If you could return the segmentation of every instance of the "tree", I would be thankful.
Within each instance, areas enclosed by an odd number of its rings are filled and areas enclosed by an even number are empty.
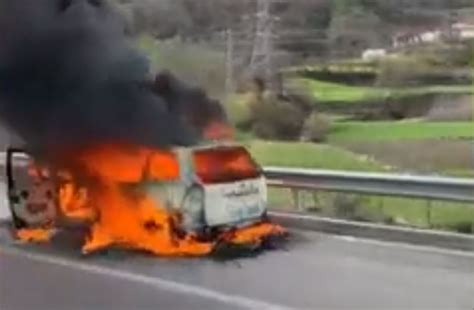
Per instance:
[[[341,56],[345,57],[352,56],[359,56],[362,50],[371,47],[376,47],[382,45],[385,37],[382,31],[382,23],[379,17],[363,5],[362,0],[337,0],[333,2],[332,17],[329,29],[329,36],[332,50],[339,54],[334,56]]]

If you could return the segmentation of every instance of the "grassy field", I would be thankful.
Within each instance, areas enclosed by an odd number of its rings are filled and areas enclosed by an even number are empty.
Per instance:
[[[321,144],[290,142],[278,142],[254,140],[246,141],[244,142],[254,157],[261,165],[268,166],[280,166],[306,168],[344,170],[379,171],[384,171],[389,170],[389,167],[371,160],[367,157],[350,152],[337,147]]]
[[[324,217],[329,217],[353,219],[379,223],[386,223],[411,226],[422,228],[434,228],[448,230],[473,229],[469,226],[474,226],[474,208],[468,204],[421,200],[404,198],[384,197],[322,192],[314,192],[304,191],[300,197],[306,209]],[[269,194],[269,198],[270,204],[273,208],[287,210],[293,210],[292,192],[287,189],[270,189]],[[349,201],[349,204],[345,206],[341,205],[341,200]]]
[[[296,79],[288,83],[297,88],[301,88],[311,96],[311,97],[319,102],[323,102],[327,103],[336,102],[355,103],[360,102],[375,101],[379,99],[383,99],[385,96],[389,96],[390,93],[384,90],[384,89],[368,87],[350,86],[336,83],[305,79]]]
[[[435,122],[413,121],[408,121],[390,122],[386,121],[374,122],[363,122],[356,121],[352,122],[337,122],[333,124],[329,137],[329,141],[384,141],[407,140],[434,139],[474,139],[474,122]]]
[[[441,229],[457,230],[461,227],[469,227],[470,223],[474,221],[474,209],[466,204],[443,202],[432,202],[429,206],[427,201],[421,200],[386,197],[348,195],[351,197],[356,197],[352,216],[372,222],[384,222],[388,219],[399,224],[425,228],[434,227]],[[293,142],[277,142],[253,140],[250,135],[240,134],[239,136],[242,142],[247,145],[251,153],[259,163],[265,166],[280,166],[322,169],[376,171],[388,171],[392,168],[363,156],[329,145]],[[340,208],[338,199],[347,195],[343,194],[321,192],[317,193],[315,202],[314,193],[306,192],[303,196],[306,207],[314,209],[315,207],[321,216],[341,217],[338,211]],[[270,188],[269,193],[270,204],[273,208],[284,209],[291,209],[293,204],[291,191],[287,189],[280,189]]]
[[[468,140],[427,139],[421,140],[395,140],[389,141],[373,140],[369,141],[355,140],[337,142],[338,146],[358,154],[363,154],[375,159],[376,161],[385,163],[392,166],[397,167],[401,170],[419,173],[429,173],[434,171],[440,173],[456,176],[474,176],[474,155],[473,142]]]
[[[452,86],[425,86],[406,88],[388,88],[372,87],[352,86],[336,83],[300,78],[287,82],[291,86],[302,89],[318,102],[327,103],[345,103],[350,104],[368,102],[372,102],[389,98],[401,98],[419,95],[440,94],[462,94],[474,92],[474,88],[471,86],[458,85]]]
[[[368,61],[358,58],[352,59],[347,59],[343,61],[334,61],[329,63],[321,64],[317,64],[302,66],[287,67],[284,71],[290,73],[313,72],[346,72],[350,73],[365,72],[377,72],[378,70],[376,62],[372,61]]]

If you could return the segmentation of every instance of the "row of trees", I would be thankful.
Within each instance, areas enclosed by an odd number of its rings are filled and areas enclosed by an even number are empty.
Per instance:
[[[268,0],[272,3],[271,12],[278,21],[275,26],[276,44],[283,49],[294,51],[307,55],[330,54],[335,51],[345,51],[350,54],[358,54],[361,49],[388,44],[391,34],[401,29],[418,26],[427,27],[449,21],[460,9],[474,7],[472,0],[273,0]],[[136,33],[144,32],[151,33],[157,38],[164,39],[178,36],[190,40],[202,40],[217,32],[230,28],[251,35],[254,31],[257,9],[257,0],[159,0],[115,0],[128,18],[131,30]]]

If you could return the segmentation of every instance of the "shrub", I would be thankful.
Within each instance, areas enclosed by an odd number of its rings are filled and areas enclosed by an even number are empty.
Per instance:
[[[379,65],[380,71],[378,75],[377,81],[379,85],[388,86],[405,86],[421,84],[437,84],[468,83],[472,82],[472,78],[469,74],[463,73],[458,70],[452,70],[452,68],[460,68],[469,66],[473,64],[474,48],[474,43],[469,41],[452,45],[440,44],[431,44],[413,48],[404,52],[404,54],[388,57],[381,61]]]
[[[227,113],[232,124],[239,129],[247,131],[251,129],[254,119],[252,111],[252,107],[256,104],[257,98],[254,93],[248,93],[246,94],[234,94],[230,96],[226,101],[226,105],[225,105]]]
[[[450,98],[443,98],[436,103],[434,105],[428,112],[425,118],[430,121],[472,121],[474,118],[474,105],[472,96],[467,95],[463,96],[457,100]]]
[[[384,216],[383,221],[384,224],[389,225],[396,225],[397,223],[397,221],[395,217],[388,215],[386,216]]]
[[[304,124],[303,132],[302,136],[304,140],[308,141],[317,142],[324,142],[329,134],[331,127],[331,119],[326,115],[315,112],[313,112],[306,120]]]
[[[339,218],[348,219],[354,219],[357,215],[357,210],[359,206],[360,206],[362,202],[360,196],[347,194],[340,194],[336,194],[333,202],[334,210],[334,215]]]
[[[431,45],[416,51],[417,55],[428,63],[435,66],[453,66],[458,67],[469,66],[472,62],[474,47],[474,41],[467,41],[465,42],[460,42],[456,44],[439,44]]]
[[[464,234],[474,234],[474,223],[471,221],[461,221],[463,222],[454,223],[449,225],[445,225],[443,228],[448,230],[453,231]]]
[[[301,110],[291,103],[279,100],[271,95],[265,95],[261,101],[255,102],[251,108],[254,120],[253,125],[253,131],[258,137],[266,139],[276,139],[291,140],[299,137],[303,126],[304,118],[304,114]]]
[[[380,71],[377,80],[377,84],[381,86],[395,86],[393,87],[412,85],[418,83],[421,76],[429,75],[432,71],[429,65],[414,56],[409,57],[397,57],[388,58],[380,62]]]

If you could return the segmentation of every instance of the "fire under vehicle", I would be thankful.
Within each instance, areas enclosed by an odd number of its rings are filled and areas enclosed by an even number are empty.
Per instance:
[[[175,230],[207,241],[227,233],[261,224],[268,225],[266,218],[267,196],[266,182],[261,168],[252,158],[244,146],[234,143],[223,143],[189,147],[176,147],[167,152],[167,166],[176,167],[177,173],[164,173],[161,178],[149,177],[147,171],[143,171],[143,176],[140,181],[125,186],[136,188],[143,192],[168,213],[177,217]],[[92,225],[98,219],[97,210],[86,206],[88,191],[74,184],[67,172],[53,172],[37,164],[33,158],[25,150],[10,148],[7,152],[6,164],[9,202],[15,231],[20,231],[49,228],[67,228],[70,223],[78,223]],[[265,234],[284,233],[283,229],[276,225],[264,228]],[[254,232],[249,231],[247,235],[251,236]],[[143,223],[150,226],[154,223]]]

